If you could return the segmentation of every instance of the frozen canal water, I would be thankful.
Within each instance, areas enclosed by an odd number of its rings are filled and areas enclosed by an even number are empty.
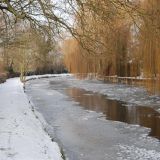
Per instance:
[[[27,82],[26,87],[26,92],[34,104],[36,109],[41,113],[49,125],[47,131],[62,148],[64,152],[66,159],[73,160],[160,160],[160,115],[158,111],[159,107],[159,97],[155,97],[147,95],[146,92],[140,89],[127,87],[128,86],[109,84],[104,84],[98,81],[78,80],[71,76],[60,76],[47,79],[38,79]],[[152,107],[143,104],[153,104]],[[113,94],[116,98],[112,98]]]

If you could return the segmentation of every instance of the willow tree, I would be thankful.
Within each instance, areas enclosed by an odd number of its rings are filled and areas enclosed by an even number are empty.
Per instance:
[[[160,38],[160,11],[159,13],[160,7],[160,1],[158,0],[145,0],[144,2],[143,0],[142,7],[143,9],[145,14],[146,15],[141,18],[141,23],[139,39],[140,44],[139,45],[139,53],[142,53],[143,57],[143,74],[147,79],[148,77],[148,82],[147,84],[152,91],[159,91],[160,89],[159,81],[160,69],[160,62],[159,64],[160,58],[160,53],[159,55],[160,49],[160,44],[159,46]]]
[[[127,76],[127,69],[128,57],[130,38],[130,28],[132,23],[132,19],[135,19],[136,15],[137,3],[132,3],[124,1],[109,1],[111,0],[103,1],[87,0],[79,4],[79,10],[76,16],[77,23],[76,26],[76,31],[79,38],[74,40],[77,41],[76,45],[79,45],[80,49],[78,54],[77,50],[75,50],[75,56],[82,57],[81,59],[77,57],[77,61],[82,61],[83,65],[85,60],[89,64],[91,63],[93,68],[89,71],[87,66],[86,68],[86,72],[90,72],[98,73],[104,75],[110,75]],[[77,63],[71,67],[73,68],[77,66]],[[73,56],[69,57],[72,59]],[[132,18],[131,17],[132,12]],[[73,53],[73,48],[72,51]]]

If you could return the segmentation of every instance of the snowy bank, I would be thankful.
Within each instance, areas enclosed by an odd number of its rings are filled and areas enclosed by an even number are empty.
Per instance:
[[[0,84],[0,160],[37,160],[62,160],[60,150],[57,143],[51,141],[51,139],[48,135],[43,129],[41,122],[36,118],[31,109],[31,106],[23,90],[23,86],[18,78],[8,79],[5,84]]]
[[[46,78],[61,77],[71,76],[73,74],[69,74],[66,73],[62,74],[51,74],[37,75],[27,76],[26,79],[26,81],[37,79]]]

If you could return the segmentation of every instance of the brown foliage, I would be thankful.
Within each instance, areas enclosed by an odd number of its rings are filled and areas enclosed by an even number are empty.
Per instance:
[[[64,44],[63,50],[65,54],[65,62],[70,72],[75,73],[97,73],[101,75],[107,76],[116,75],[120,77],[135,77],[140,76],[149,79],[144,81],[144,85],[148,87],[152,91],[156,92],[160,91],[160,45],[159,46],[160,38],[160,0],[145,0],[141,1],[137,0],[130,2],[122,3],[125,1],[100,1],[90,0],[85,2],[82,9],[80,7],[80,13],[77,17],[77,31],[79,34],[79,40],[72,39],[65,41]]]
[[[139,54],[140,52],[143,56],[143,73],[145,77],[150,79],[149,81],[148,79],[147,88],[148,86],[150,90],[156,92],[160,91],[160,82],[159,78],[160,72],[160,47],[159,43],[160,41],[160,11],[159,13],[160,7],[160,1],[158,0],[147,0],[143,2],[142,6],[145,11],[147,16],[143,17],[142,22],[139,39],[140,44],[139,47]]]

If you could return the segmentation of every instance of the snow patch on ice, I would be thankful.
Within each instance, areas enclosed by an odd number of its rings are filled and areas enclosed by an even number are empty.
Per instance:
[[[135,147],[134,145],[129,146],[127,145],[118,145],[119,149],[119,152],[117,154],[117,160],[160,160],[160,153],[154,150],[148,150],[144,148]]]
[[[66,79],[68,81],[68,85],[69,85],[72,87],[80,88],[84,89],[88,91],[92,91],[94,93],[99,93],[107,96],[108,99],[117,100],[126,103],[123,105],[132,106],[145,106],[156,107],[157,111],[160,111],[159,107],[160,101],[160,96],[156,95],[152,95],[148,94],[146,90],[144,88],[140,87],[131,86],[122,84],[102,83],[104,82],[96,80],[78,80],[72,76],[70,77],[72,78]]]

